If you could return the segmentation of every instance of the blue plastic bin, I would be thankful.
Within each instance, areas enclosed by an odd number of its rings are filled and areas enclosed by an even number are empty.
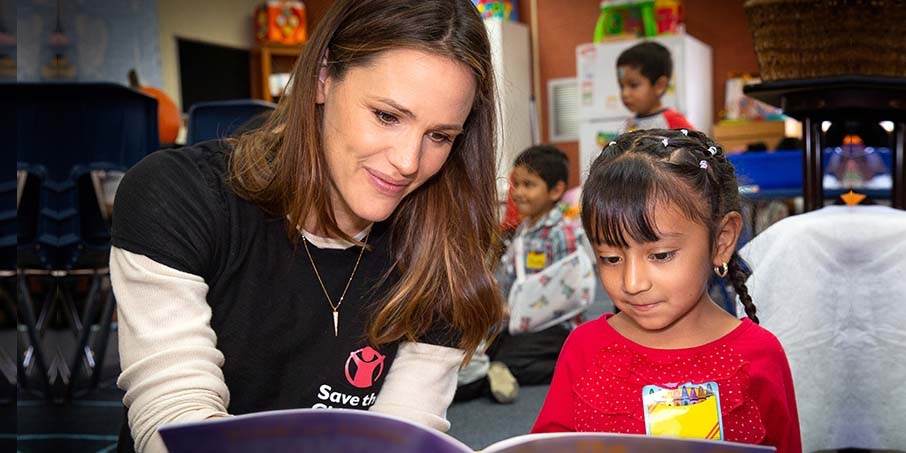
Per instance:
[[[797,150],[789,151],[763,152],[755,152],[728,154],[728,158],[734,166],[738,181],[740,186],[757,186],[761,190],[801,188],[803,176],[802,163],[802,152]]]

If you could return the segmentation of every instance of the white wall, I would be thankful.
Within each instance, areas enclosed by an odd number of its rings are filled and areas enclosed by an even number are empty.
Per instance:
[[[255,9],[264,0],[158,0],[160,37],[159,41],[160,47],[163,89],[179,106],[181,98],[176,38],[191,39],[226,46],[248,49],[254,45],[253,13]]]

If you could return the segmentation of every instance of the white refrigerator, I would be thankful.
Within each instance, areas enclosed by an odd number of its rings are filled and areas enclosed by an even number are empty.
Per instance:
[[[622,105],[616,73],[616,60],[621,52],[642,40],[626,40],[596,44],[582,44],[576,47],[578,103],[577,114],[579,141],[579,166],[581,183],[584,183],[591,163],[604,146],[614,138],[625,120],[631,113]],[[710,46],[687,34],[680,34],[646,38],[659,42],[670,50],[673,61],[673,75],[667,92],[662,99],[664,106],[679,111],[700,131],[709,132],[713,124],[712,105],[712,52]]]
[[[533,144],[532,114],[531,98],[532,94],[531,79],[530,40],[528,27],[518,22],[498,19],[485,19],[485,24],[491,46],[492,60],[499,99],[498,103],[497,146],[497,185],[500,202],[503,210],[509,187],[509,175],[515,157],[522,151]]]

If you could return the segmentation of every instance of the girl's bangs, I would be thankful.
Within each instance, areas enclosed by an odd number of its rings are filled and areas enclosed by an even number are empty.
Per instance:
[[[610,163],[599,173],[594,175],[594,179],[587,182],[583,191],[582,203],[583,221],[591,241],[596,244],[604,244],[615,247],[628,247],[628,238],[641,243],[659,240],[653,219],[655,201],[655,179],[649,162],[642,159],[619,159]]]
[[[702,218],[699,205],[691,195],[688,187],[668,171],[658,167],[658,163],[644,158],[623,158],[611,162],[584,185],[582,203],[582,213],[583,223],[592,243],[624,248],[628,246],[630,240],[637,243],[648,243],[658,241],[661,237],[656,225],[655,216],[658,211],[670,207],[677,209],[688,218],[704,224],[708,218]]]

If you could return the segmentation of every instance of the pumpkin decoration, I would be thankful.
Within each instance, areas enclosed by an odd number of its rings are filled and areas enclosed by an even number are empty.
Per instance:
[[[180,111],[174,101],[164,92],[157,88],[149,86],[141,86],[138,80],[135,70],[130,70],[129,74],[130,86],[135,89],[156,99],[158,103],[158,117],[159,139],[160,144],[171,144],[175,142],[179,132],[182,122]]]

